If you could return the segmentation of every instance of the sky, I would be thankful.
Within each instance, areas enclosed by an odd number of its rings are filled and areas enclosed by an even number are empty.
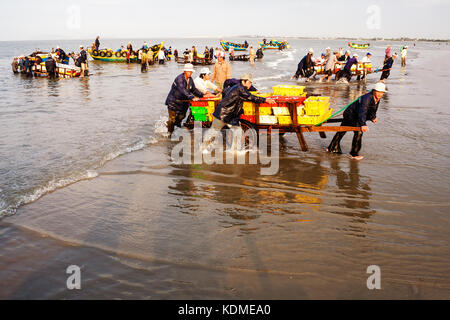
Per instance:
[[[207,0],[165,0],[153,1],[135,0],[131,1],[115,0],[47,0],[43,1],[29,0],[16,1],[8,0],[0,0],[0,41],[31,40],[90,39],[99,35],[103,38],[122,38],[120,39],[203,37],[221,38],[243,35],[298,37],[326,37],[371,38],[375,37],[392,38],[404,37],[417,38],[450,39],[450,0],[370,0],[311,1],[285,0],[261,0],[257,1],[227,0],[221,1]]]

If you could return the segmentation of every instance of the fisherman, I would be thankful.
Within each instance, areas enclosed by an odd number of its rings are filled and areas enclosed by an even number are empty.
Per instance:
[[[321,53],[321,57],[319,58],[315,58],[314,61],[314,65],[316,66],[320,66],[324,65],[326,61],[325,58],[325,53]]]
[[[360,150],[361,150],[363,133],[370,131],[366,123],[367,121],[371,121],[376,124],[378,120],[376,115],[380,100],[387,91],[384,83],[378,82],[372,91],[362,96],[356,101],[351,104],[344,112],[344,119],[340,126],[360,127],[362,131],[355,131],[352,143],[352,146],[350,154],[350,158],[356,160],[362,160],[363,156],[358,155]],[[342,154],[340,143],[346,132],[342,131],[336,133],[326,151],[328,152]]]
[[[141,71],[142,73],[147,72],[148,58],[148,53],[146,53],[143,49],[141,52]]]
[[[129,42],[127,46],[127,56],[126,54],[127,63],[130,63],[131,61],[131,55],[133,52],[133,48],[131,42]]]
[[[16,57],[14,57],[12,64],[11,63],[13,73],[16,74],[18,73],[19,67],[18,58]]]
[[[383,81],[387,79],[390,75],[390,71],[392,68],[394,61],[397,57],[397,53],[395,53],[391,56],[393,57],[386,58],[388,59],[385,61],[382,71],[383,70],[380,80]]]
[[[87,63],[88,57],[87,59],[87,54],[82,45],[80,45],[80,54],[81,72],[81,76],[82,78],[86,76],[88,73]]]
[[[23,64],[25,72],[28,78],[33,76],[32,68],[32,64],[33,65],[31,61],[30,61],[28,56],[27,56],[25,57],[24,58],[24,62]]]
[[[146,41],[141,49],[146,50],[148,49],[148,44]]]
[[[58,56],[60,63],[67,64],[68,64],[68,59],[67,55],[64,50],[57,46],[56,52],[55,52]]]
[[[211,80],[214,81],[217,86],[221,89],[223,89],[224,85],[224,83],[227,79],[231,78],[231,68],[230,64],[226,61],[225,60],[225,55],[223,52],[219,52],[218,55],[217,61],[214,66]]]
[[[210,51],[210,58],[213,59],[214,57],[214,50],[213,46],[211,46]]]
[[[56,78],[56,69],[57,67],[56,62],[51,55],[46,59],[45,64],[46,70],[48,74],[48,77],[52,79]]]
[[[366,71],[367,67],[366,64],[370,64],[371,62],[371,54],[369,51],[362,59],[360,62],[363,64],[364,72],[364,74],[362,76],[360,75],[357,76],[357,81],[365,79],[366,75]]]
[[[205,97],[216,97],[215,95],[210,92],[216,93],[220,93],[223,91],[210,81],[211,73],[210,69],[206,67],[201,69],[200,74],[194,81],[196,88],[203,93]]]
[[[97,50],[98,52],[100,45],[100,43],[99,38],[101,37],[97,36],[94,45],[95,43],[95,50]]]
[[[210,56],[210,52],[207,46],[205,47],[204,56],[205,60],[208,60]]]
[[[383,64],[384,63],[385,63],[387,59],[391,57],[391,46],[389,45],[387,45],[387,48],[385,50],[385,56]]]
[[[407,53],[408,46],[404,46],[401,51],[401,65],[402,67],[406,67],[406,63]]]
[[[247,48],[249,45],[246,39],[244,42],[244,48]]]
[[[227,79],[224,84],[223,95],[226,95],[228,90],[230,89],[234,86],[238,84],[240,84],[240,79],[234,78],[229,78],[231,79]],[[251,86],[248,90],[251,92],[256,92],[258,91],[252,84]]]
[[[357,61],[358,55],[357,54],[353,54],[353,57],[349,59],[348,60],[345,65],[344,68],[344,69],[337,73],[336,80],[339,80],[344,77],[346,78],[348,82],[350,82],[352,75],[351,69],[353,65],[357,65],[358,61],[358,59]]]
[[[332,55],[330,55],[325,64],[325,68],[324,73],[325,75],[320,78],[319,81],[320,83],[325,78],[327,78],[327,82],[331,82],[333,71],[335,68],[335,64],[336,64],[339,53],[338,51],[334,51]]]
[[[290,78],[293,79],[298,79],[300,76],[308,79],[306,80],[309,81],[309,77],[313,76],[314,70],[314,64],[312,60],[312,57],[314,52],[312,48],[310,48],[307,55],[305,55],[299,63],[298,66],[296,73]]]
[[[173,52],[175,59],[175,61],[178,61],[178,51],[175,47],[174,52],[174,54]]]
[[[146,54],[146,56],[148,61],[148,65],[153,65],[154,63],[154,50],[153,52],[152,48],[149,48]]]
[[[256,52],[256,58],[259,60],[261,60],[263,57],[264,56],[263,51],[261,47],[259,47]]]
[[[181,127],[181,123],[184,118],[189,107],[189,103],[188,100],[197,101],[202,97],[205,95],[196,88],[194,81],[191,76],[194,71],[194,68],[192,64],[186,64],[184,67],[184,72],[176,77],[173,83],[165,103],[168,106],[169,120],[167,124],[169,136],[172,135],[175,126]]]
[[[213,114],[214,118],[210,129],[207,133],[204,141],[202,147],[204,153],[209,152],[208,148],[213,140],[215,139],[223,127],[227,126],[233,130],[241,130],[239,122],[240,117],[243,112],[243,102],[248,101],[256,103],[262,103],[277,104],[274,100],[257,96],[250,93],[249,89],[252,85],[253,79],[252,75],[246,73],[241,76],[240,83],[232,87],[224,94],[223,98],[218,105],[217,105]]]
[[[166,58],[164,51],[162,50],[160,50],[158,54],[158,56],[159,64],[162,65],[165,63],[165,56]]]
[[[168,61],[171,61],[172,51],[172,47],[170,46],[167,52],[166,56]]]
[[[251,66],[254,66],[255,62],[256,53],[253,47],[250,44],[249,51],[249,58]]]
[[[338,61],[342,62],[346,62],[350,57],[351,52],[348,49],[343,56],[341,53],[340,56],[338,59]]]
[[[197,50],[195,46],[192,46],[192,50],[193,60],[196,60],[198,58],[198,54]]]

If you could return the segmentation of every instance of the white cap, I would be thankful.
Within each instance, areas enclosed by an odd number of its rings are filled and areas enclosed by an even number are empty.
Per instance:
[[[353,53],[353,57],[358,57],[358,54],[355,53],[354,55]]]
[[[83,48],[83,45],[80,45],[79,48]]]
[[[200,74],[211,74],[211,70],[210,72],[209,68],[205,68],[207,67],[203,68],[200,70]]]
[[[373,89],[376,91],[381,92],[387,92],[387,89],[385,84],[381,82],[377,82],[379,83],[376,83]]]
[[[60,49],[59,45],[58,47],[57,45],[56,49]]]
[[[195,72],[194,67],[192,64],[188,63],[189,64],[185,64],[184,69],[183,71],[186,72]]]
[[[329,47],[327,47],[326,50],[331,50],[331,48]]]
[[[311,47],[308,52],[313,53],[314,51]]]
[[[351,54],[349,53],[351,53],[348,49],[345,53]]]

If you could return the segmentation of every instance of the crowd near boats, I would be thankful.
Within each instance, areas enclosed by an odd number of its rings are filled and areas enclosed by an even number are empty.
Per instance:
[[[302,132],[318,132],[325,138],[324,132],[336,132],[327,152],[342,153],[339,143],[346,131],[353,131],[355,135],[352,144],[351,159],[362,160],[358,153],[361,148],[362,133],[368,131],[366,121],[377,122],[376,113],[381,98],[387,90],[385,84],[397,55],[387,46],[382,68],[374,68],[370,52],[366,52],[360,60],[359,54],[341,49],[333,50],[329,47],[319,56],[314,56],[314,51],[311,47],[298,64],[296,72],[292,75],[291,79],[310,81],[314,80],[331,82],[334,74],[336,83],[349,83],[354,75],[357,81],[365,81],[370,74],[382,72],[380,79],[372,91],[356,100],[340,111],[344,116],[340,127],[324,125],[336,121],[329,106],[329,97],[308,96],[304,86],[278,86],[270,93],[259,93],[253,86],[253,76],[247,73],[238,78],[231,78],[231,65],[226,60],[226,52],[230,61],[242,61],[254,66],[256,61],[263,59],[265,50],[277,49],[281,51],[290,49],[288,41],[262,40],[256,49],[246,41],[242,44],[221,40],[219,47],[206,46],[202,52],[195,46],[180,53],[179,49],[166,48],[163,42],[151,46],[146,42],[139,48],[134,48],[131,42],[115,50],[100,47],[100,37],[97,37],[91,47],[86,50],[80,45],[79,52],[66,54],[62,48],[58,47],[48,52],[37,51],[27,56],[14,57],[12,68],[14,73],[24,73],[27,77],[40,76],[47,76],[51,78],[63,78],[84,77],[89,75],[88,56],[100,63],[137,63],[141,65],[141,72],[146,72],[149,65],[162,64],[172,60],[184,65],[184,70],[174,81],[165,103],[168,109],[169,117],[167,125],[169,135],[179,126],[188,114],[185,126],[192,126],[193,121],[201,121],[205,127],[210,128],[208,141],[211,142],[220,130],[225,127],[232,129],[279,129],[281,133],[296,132],[302,150],[308,150],[307,145]],[[357,44],[349,42],[350,47],[359,50],[369,49],[370,44]],[[401,48],[402,66],[406,66],[407,45]],[[191,76],[195,72],[194,65],[204,65],[195,81]],[[203,146],[205,152],[210,152],[210,147],[208,143]],[[207,66],[214,65],[211,72]],[[249,53],[237,54],[244,51]]]

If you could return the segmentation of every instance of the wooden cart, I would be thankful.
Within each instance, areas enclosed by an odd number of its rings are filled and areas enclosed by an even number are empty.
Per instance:
[[[289,112],[293,123],[289,125],[271,124],[267,124],[259,123],[259,104],[255,104],[255,114],[256,122],[253,123],[243,119],[240,119],[240,125],[244,132],[253,129],[257,132],[260,130],[267,130],[269,137],[272,130],[279,130],[280,135],[284,135],[286,133],[296,133],[300,146],[302,151],[308,151],[308,146],[303,134],[305,132],[318,132],[321,138],[326,138],[326,132],[361,131],[361,127],[352,127],[331,125],[334,123],[342,122],[343,119],[330,119],[322,124],[320,125],[310,125],[298,124],[297,106],[296,103],[287,102],[286,104],[289,109]],[[192,115],[189,115],[187,120],[184,126],[189,129],[193,129],[194,123]],[[209,128],[212,122],[202,122],[202,128]]]

